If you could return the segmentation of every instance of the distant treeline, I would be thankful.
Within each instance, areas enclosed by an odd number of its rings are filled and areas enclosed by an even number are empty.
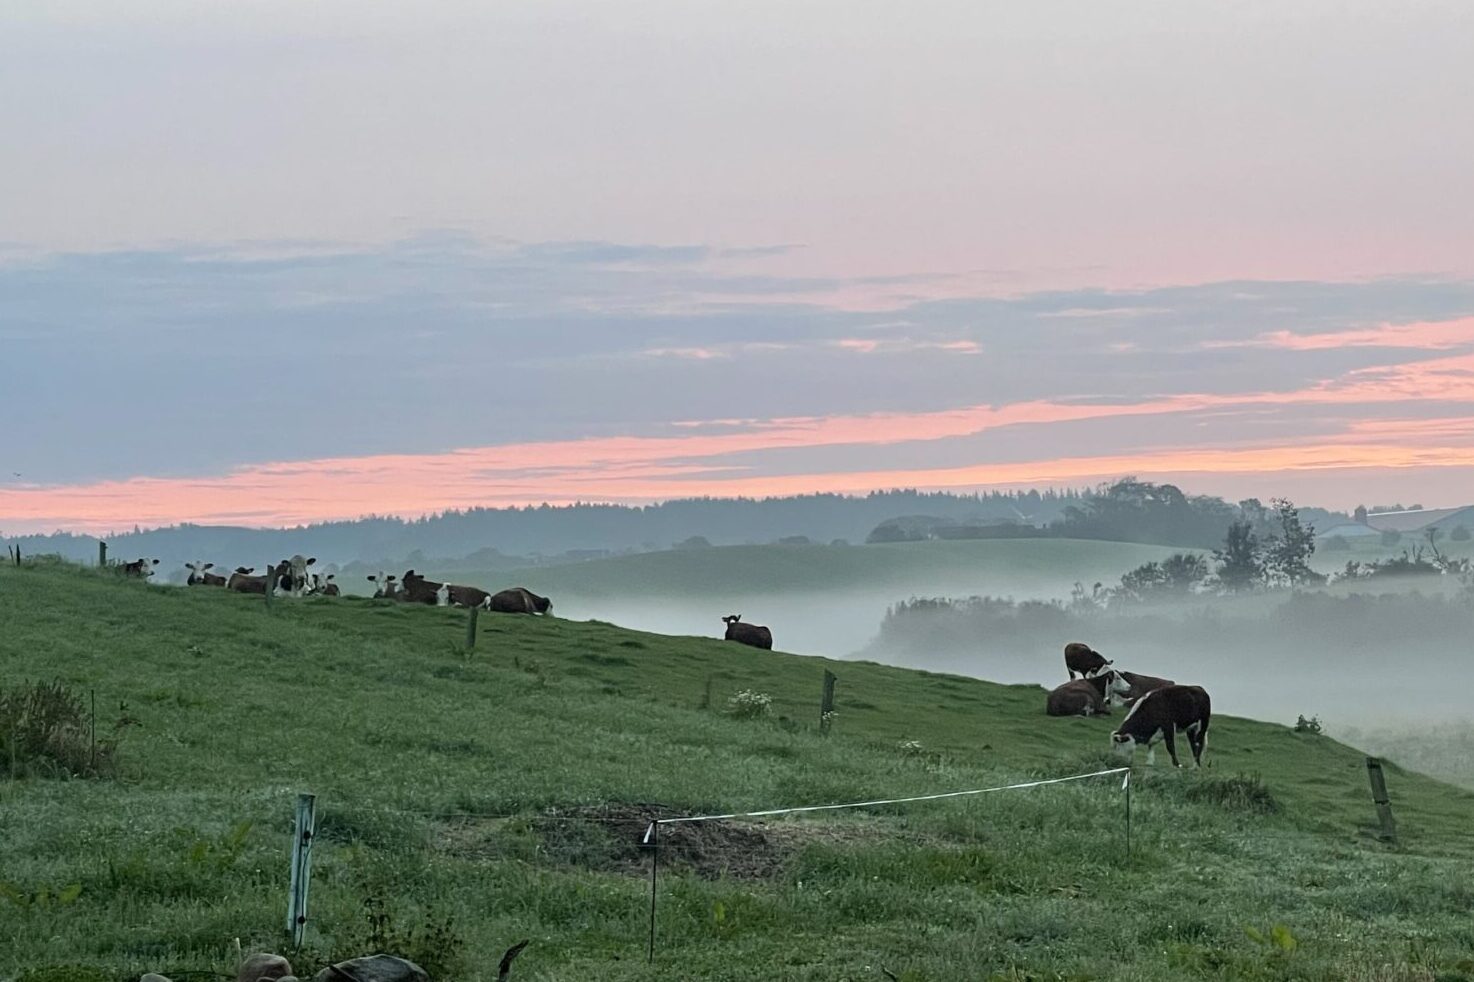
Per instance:
[[[114,557],[142,555],[248,564],[301,551],[334,563],[400,561],[412,555],[459,560],[477,553],[478,568],[523,565],[552,557],[576,559],[611,553],[660,550],[699,537],[714,545],[761,544],[799,535],[824,544],[839,539],[861,543],[875,526],[896,515],[927,514],[957,525],[979,525],[1001,520],[1047,523],[1085,501],[1091,491],[1028,491],[967,494],[894,490],[855,496],[820,494],[777,498],[687,499],[642,506],[595,504],[453,511],[416,519],[377,516],[284,529],[183,525],[107,537]],[[8,539],[30,553],[49,552],[82,561],[96,558],[98,537],[61,533]]]

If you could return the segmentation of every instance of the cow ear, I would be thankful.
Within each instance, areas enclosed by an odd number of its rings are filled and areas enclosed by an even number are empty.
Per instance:
[[[306,565],[313,565],[317,561],[315,556],[307,560]]]
[[[393,575],[386,576],[386,582],[393,582],[398,578]]]
[[[376,581],[376,576],[374,575],[369,575],[365,577],[369,581]]]
[[[207,570],[214,567],[214,563],[207,563],[201,568]]]

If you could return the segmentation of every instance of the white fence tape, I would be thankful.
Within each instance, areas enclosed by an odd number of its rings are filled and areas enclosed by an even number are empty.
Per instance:
[[[1130,767],[1119,767],[1079,775],[986,788],[889,799],[772,809],[740,813],[717,814],[659,819],[652,821],[642,840],[644,844],[649,844],[657,826],[745,818],[769,817],[779,815],[908,803],[978,795],[995,792],[1024,789],[1070,782],[1121,773],[1126,773],[1122,788],[1129,779]]]

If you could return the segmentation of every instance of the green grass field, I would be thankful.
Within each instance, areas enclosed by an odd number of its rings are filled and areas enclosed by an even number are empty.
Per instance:
[[[405,953],[443,962],[437,979],[488,980],[506,946],[531,938],[512,979],[1013,979],[1265,979],[1450,980],[1474,977],[1474,852],[1468,834],[1474,795],[1392,766],[1388,772],[1402,844],[1379,844],[1361,755],[1326,738],[1226,716],[1215,718],[1204,771],[1136,765],[1133,857],[1125,857],[1120,781],[1104,780],[968,799],[708,827],[669,839],[655,963],[645,965],[648,869],[633,842],[647,817],[810,804],[981,787],[1104,767],[1110,720],[1046,719],[1041,689],[759,651],[711,640],[635,633],[605,624],[484,615],[476,651],[464,651],[466,613],[348,598],[274,602],[206,590],[153,587],[69,567],[0,568],[0,685],[54,676],[97,695],[100,732],[125,713],[117,778],[0,780],[0,978],[62,982],[224,970],[233,937],[249,947],[281,948],[293,801],[301,790],[319,795],[309,947],[296,959],[303,974],[391,934]],[[773,695],[772,719],[737,720],[722,713],[729,695],[747,687]],[[838,714],[829,737],[817,733],[818,692],[825,667],[839,674]],[[380,938],[367,937],[369,910],[382,911]]]

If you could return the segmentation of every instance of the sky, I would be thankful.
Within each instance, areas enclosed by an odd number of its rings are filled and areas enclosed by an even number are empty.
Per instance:
[[[0,533],[113,529],[183,522],[267,525],[482,505],[919,488],[1080,487],[1129,474],[1231,497],[1283,495],[1319,505],[1474,502],[1474,6],[1461,2],[933,2],[620,0],[413,4],[136,2],[126,5],[0,0],[0,463]]]

